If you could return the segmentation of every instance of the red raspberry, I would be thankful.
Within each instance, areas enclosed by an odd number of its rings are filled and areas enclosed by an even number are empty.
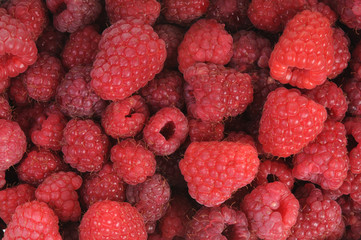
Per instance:
[[[78,195],[76,191],[79,189],[82,184],[82,178],[73,172],[66,172],[60,171],[49,176],[38,186],[35,192],[35,195],[38,201],[46,202],[54,211],[61,221],[65,222],[68,221],[76,221],[80,219],[81,211],[80,205],[78,199]]]
[[[292,233],[288,239],[292,240],[299,239],[325,239],[331,235],[338,227],[342,221],[342,214],[341,209],[337,202],[328,198],[327,196],[323,195],[322,191],[314,186],[315,185],[309,183],[299,189],[295,194],[297,198],[299,195],[300,210],[297,221],[294,227],[291,229]]]
[[[140,94],[142,95],[146,102],[151,108],[155,112],[165,107],[176,107],[180,109],[182,108],[184,103],[183,94],[183,77],[180,72],[176,71],[163,70],[162,72],[155,76],[153,80],[149,81],[147,85],[140,90]]]
[[[229,65],[241,72],[246,72],[251,70],[257,67],[264,68],[268,68],[268,61],[272,51],[271,44],[268,39],[263,37],[252,31],[241,30],[233,35],[233,55]]]
[[[154,175],[155,171],[156,163],[155,158],[153,153],[147,149],[139,142],[137,142],[133,139],[127,139],[120,142],[116,145],[112,147],[111,152],[110,158],[113,163],[114,168],[120,178],[122,178],[126,183],[134,185],[140,183],[144,182],[148,176]]]
[[[61,32],[68,32],[72,33],[84,26],[92,23],[96,20],[100,13],[102,8],[101,4],[99,0],[46,0],[47,7],[53,14],[53,23],[56,29]]]
[[[35,200],[35,188],[27,184],[21,184],[19,185],[14,187],[3,189],[5,190],[0,191],[0,216],[3,221],[8,225],[11,219],[11,218],[14,213],[16,208],[21,205],[25,203],[30,201]]]
[[[150,149],[157,155],[169,155],[175,152],[179,147],[185,140],[188,134],[189,127],[188,126],[188,120],[184,115],[178,108],[172,107],[165,107],[160,110],[154,115],[150,119],[144,128],[143,133],[144,140]]]
[[[95,93],[91,87],[90,82],[91,80],[90,73],[92,69],[92,66],[89,65],[85,66],[76,66],[70,69],[68,73],[66,73],[63,79],[59,85],[56,92],[56,100],[59,105],[62,112],[67,115],[71,117],[90,117],[96,114],[100,115],[101,111],[105,108],[105,102]]]
[[[190,119],[188,120],[189,126],[189,133],[190,141],[194,142],[209,141],[220,141],[223,139],[224,135],[224,124],[221,122],[204,122],[200,120],[196,119]]]
[[[334,0],[336,1],[331,1],[333,2],[335,11],[340,15],[340,20],[350,28],[359,29],[361,28],[361,14],[359,9],[361,5],[361,3],[357,0]]]
[[[24,85],[23,79],[24,75],[22,74],[12,79],[11,80],[11,84],[9,90],[9,98],[13,101],[14,105],[19,106],[24,106],[29,104],[30,103],[28,94],[26,88],[25,83]]]
[[[0,41],[1,46],[0,60],[0,89],[5,89],[5,86],[9,86],[8,77],[15,77],[26,70],[28,66],[34,64],[37,58],[37,49],[35,43],[32,39],[30,34],[26,26],[18,20],[8,15],[5,9],[0,8],[0,27],[2,30],[2,36],[4,36]]]
[[[6,183],[5,175],[5,171],[0,171],[0,189],[4,187]]]
[[[348,102],[348,112],[352,115],[357,116],[361,116],[361,78],[356,77],[352,77],[352,78],[347,79],[345,84],[343,87],[343,89],[347,96]]]
[[[288,83],[299,88],[311,89],[320,84],[326,81],[327,77],[332,71],[334,63],[333,32],[329,20],[320,13],[306,10],[298,14],[289,21],[277,44],[276,44],[269,60],[269,64],[271,76],[282,83]]]
[[[251,23],[247,16],[247,12],[249,5],[251,1],[249,0],[230,0],[226,1],[220,0],[210,0],[210,4],[207,10],[207,15],[206,13],[207,18],[211,18],[216,19],[219,23],[224,23],[226,28],[232,31],[236,31],[240,29],[245,29],[250,27]]]
[[[40,149],[38,150],[33,150],[26,154],[28,155],[24,158],[16,168],[19,180],[36,186],[40,184],[44,179],[53,173],[60,171],[67,170],[68,167],[57,154],[55,154],[47,150]]]
[[[184,29],[181,28],[174,25],[166,24],[159,24],[154,26],[154,31],[158,34],[159,38],[164,40],[166,48],[167,54],[164,66],[170,68],[177,68],[178,64],[177,58],[178,56],[178,47],[182,41],[185,33]]]
[[[353,118],[347,118],[344,123],[346,128],[347,134],[352,136],[356,141],[357,145],[349,151],[350,165],[350,169],[352,173],[356,174],[360,174],[361,172],[361,157],[360,159],[361,153],[361,145],[358,143],[361,143],[361,118],[355,117]]]
[[[281,87],[275,90],[268,95],[267,100],[265,104],[260,122],[259,134],[258,138],[265,152],[270,153],[275,156],[283,157],[287,157],[298,152],[304,148],[309,142],[313,141],[322,130],[325,121],[327,117],[327,112],[323,106],[312,101],[301,95],[297,89],[288,89]]]
[[[145,24],[153,25],[160,14],[161,5],[158,1],[154,0],[136,0],[138,1],[132,0],[105,0],[105,8],[109,19],[111,24],[113,24],[122,19],[127,20],[134,18],[141,20]]]
[[[231,194],[241,187],[245,186],[251,182],[257,174],[259,163],[258,155],[256,149],[250,145],[234,142],[193,142],[188,147],[183,158],[179,164],[180,169],[184,177],[188,184],[188,190],[190,195],[198,202],[208,207],[217,206],[226,200],[230,198]]]
[[[63,142],[62,151],[64,155],[64,161],[69,164],[74,168],[81,172],[96,172],[100,170],[102,166],[106,159],[106,155],[108,151],[109,141],[106,135],[102,133],[101,127],[97,124],[91,120],[81,120],[71,119],[67,124],[63,132]]]
[[[225,137],[224,141],[233,142],[238,142],[244,144],[248,144],[254,147],[255,148],[257,148],[254,139],[249,135],[244,132],[240,131],[241,132],[230,132],[226,138]]]
[[[18,123],[10,120],[0,119],[0,171],[6,170],[11,166],[19,162],[26,150],[27,144],[26,137],[24,133],[21,129]]]
[[[168,183],[164,177],[158,174],[156,174],[151,177],[147,178],[144,182],[136,185],[135,186],[129,185],[126,192],[127,201],[135,207],[143,217],[144,221],[146,225],[150,222],[154,222],[158,220],[164,216],[168,207],[170,198],[170,188]]]
[[[44,110],[44,105],[38,102],[34,102],[36,103],[26,106],[18,107],[14,109],[13,117],[15,120],[19,125],[24,132],[26,136],[30,138],[30,130],[33,126],[36,121],[36,117],[43,114]]]
[[[233,40],[231,35],[224,29],[224,25],[219,23],[213,19],[201,19],[192,25],[186,33],[183,40],[178,48],[178,54],[179,70],[183,73],[191,66],[198,62],[206,62],[223,65],[227,64],[230,60],[233,54],[232,48]]]
[[[334,58],[334,62],[331,73],[327,77],[331,79],[338,77],[337,76],[342,73],[344,69],[348,66],[348,63],[351,57],[351,55],[349,49],[350,44],[350,40],[347,36],[343,31],[342,29],[338,28],[334,28],[333,31],[333,36]]]
[[[58,217],[54,213],[52,209],[48,207],[46,203],[36,201],[32,201],[24,204],[16,208],[15,212],[10,222],[7,227],[3,240],[21,239],[34,240],[43,239],[62,240],[61,236],[59,232]]]
[[[184,79],[189,85],[185,85],[185,96],[188,110],[194,117],[205,121],[218,122],[229,116],[233,117],[244,112],[248,104],[252,102],[253,98],[253,90],[250,76],[247,74],[241,73],[233,69],[219,65],[202,63],[196,63],[196,64],[188,68],[184,75]]]
[[[164,0],[163,3],[162,12],[168,22],[179,24],[187,24],[191,22],[196,19],[200,18],[204,14],[205,14],[209,5],[209,0],[195,0],[191,1],[187,0]]]
[[[351,66],[352,72],[357,79],[360,79],[361,77],[361,41],[359,41],[356,46],[352,52]]]
[[[9,78],[5,78],[7,79],[0,80],[0,92],[1,94],[6,92],[7,88],[8,89],[10,85],[10,80]]]
[[[144,24],[139,20],[135,19],[131,20],[121,20],[107,28],[102,34],[102,37],[99,43],[99,51],[93,64],[93,69],[91,73],[92,79],[91,84],[96,93],[102,98],[106,100],[120,100],[124,99],[146,85],[158,73],[162,70],[164,62],[166,58],[166,50],[164,41],[158,37],[150,25]]]
[[[6,6],[7,10],[10,15],[19,20],[25,25],[32,38],[32,39],[36,40],[43,31],[48,23],[48,18],[45,5],[42,0],[12,0],[8,2],[7,1]]]
[[[24,82],[29,96],[37,101],[47,102],[51,100],[55,95],[57,87],[60,81],[63,76],[63,68],[61,62],[58,58],[51,55],[49,53],[43,52],[39,56],[36,62],[25,72],[24,77]]]
[[[290,168],[284,163],[280,161],[276,160],[266,160],[262,162],[261,162],[259,167],[257,176],[256,177],[256,183],[259,185],[263,185],[268,183],[269,181],[268,179],[273,176],[274,177],[273,181],[278,181],[286,185],[289,189],[290,190],[292,190],[294,183],[294,178],[292,175],[292,169]]]
[[[94,203],[99,201],[106,200],[118,201],[121,202],[125,200],[125,185],[123,181],[116,173],[111,163],[109,163],[104,165],[102,169],[97,173],[92,173],[85,178],[82,186],[80,191],[81,193],[82,202],[84,203],[87,208]]]
[[[343,216],[346,226],[346,228],[350,231],[347,231],[344,237],[344,239],[355,240],[357,240],[361,238],[361,213],[360,204],[355,203],[351,198],[347,196],[342,196],[344,197],[340,197],[337,201],[341,207]]]
[[[67,40],[67,35],[64,33],[57,31],[52,25],[48,25],[39,37],[36,43],[38,48],[39,52],[48,52],[57,56],[60,54],[65,44],[66,38]]]
[[[122,138],[133,137],[137,135],[143,128],[149,116],[149,111],[147,106],[144,100],[141,96],[137,95],[133,95],[123,100],[110,103],[106,108],[102,114],[101,123],[107,135],[108,135],[114,138]]]
[[[256,187],[250,194],[246,195],[242,203],[242,208],[246,215],[249,221],[251,229],[259,238],[268,240],[273,239],[285,239],[291,234],[290,230],[295,224],[297,219],[299,208],[299,202],[286,185],[277,181]]]
[[[11,106],[10,106],[8,101],[5,97],[0,95],[0,118],[2,119],[11,120],[12,118],[12,111]]]
[[[296,155],[293,159],[293,164],[294,166],[292,172],[293,176],[298,179],[312,182],[319,185],[324,189],[337,190],[342,184],[347,175],[348,165],[347,144],[346,131],[345,126],[341,123],[330,120],[325,122],[322,132],[317,136],[315,140],[307,145],[302,152]]]
[[[79,240],[84,240],[91,239],[95,240],[108,239],[122,239],[143,240],[147,239],[143,218],[137,210],[128,203],[105,200],[93,204],[84,215],[79,226]]]
[[[330,190],[324,191],[325,195],[330,198],[334,200],[338,198],[343,195],[350,195],[351,199],[357,203],[357,204],[361,204],[361,174],[354,174],[349,170],[346,178],[340,188],[336,190]]]

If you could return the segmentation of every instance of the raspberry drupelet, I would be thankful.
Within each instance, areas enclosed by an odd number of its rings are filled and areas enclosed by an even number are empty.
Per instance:
[[[168,22],[174,23],[182,25],[186,25],[199,18],[204,14],[205,14],[209,5],[209,0],[195,0],[191,1],[185,0],[164,0],[163,3],[162,13]]]
[[[199,142],[202,141],[220,141],[223,139],[224,135],[224,124],[221,122],[205,122],[198,119],[190,119],[188,120],[189,124],[189,133],[190,141],[194,142],[195,141]]]
[[[361,78],[357,77],[352,77],[347,79],[345,84],[342,87],[347,96],[348,104],[348,113],[349,113],[354,116],[361,116]],[[358,74],[360,73],[355,73]]]

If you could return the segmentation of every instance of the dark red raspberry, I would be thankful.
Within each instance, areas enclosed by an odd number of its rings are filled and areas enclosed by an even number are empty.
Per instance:
[[[11,120],[12,118],[12,111],[11,106],[10,106],[8,101],[5,97],[0,95],[0,118],[2,119]]]
[[[241,29],[245,29],[251,26],[251,22],[248,18],[247,13],[248,8],[251,1],[249,0],[230,0],[226,1],[220,0],[211,0],[206,14],[207,18],[211,18],[216,19],[219,23],[224,23],[226,28],[232,31],[236,31]]]
[[[296,223],[299,210],[299,202],[286,185],[277,181],[256,187],[250,194],[246,195],[242,203],[242,208],[245,213],[246,214],[250,224],[251,231],[254,231],[257,236],[262,239],[285,239],[291,234],[290,230]]]
[[[99,0],[46,0],[47,7],[53,14],[53,22],[54,26],[58,31],[63,32],[74,32],[80,28],[92,23],[96,20],[100,13],[102,8],[101,4]]]
[[[45,5],[42,0],[12,0],[8,2],[7,1],[6,6],[7,10],[10,15],[19,20],[24,24],[31,35],[32,39],[36,40],[46,27],[48,23],[48,18]]]
[[[120,20],[116,23],[112,25],[103,32],[99,45],[99,51],[93,64],[93,69],[91,73],[92,79],[91,84],[96,93],[102,98],[106,100],[120,100],[124,99],[146,85],[158,73],[162,70],[164,62],[166,58],[166,50],[164,41],[158,37],[151,26],[143,23],[140,20],[135,19],[131,20]]]
[[[347,96],[348,104],[348,112],[353,115],[356,116],[361,116],[361,78],[356,77],[352,77],[348,79],[347,79],[345,84],[343,87],[343,89]]]
[[[223,65],[227,64],[230,60],[233,54],[232,48],[233,42],[232,36],[224,29],[224,25],[219,23],[213,19],[201,19],[192,25],[186,33],[183,40],[178,48],[178,54],[179,70],[183,73],[191,66],[198,62],[206,62]]]
[[[306,10],[298,14],[289,21],[277,44],[276,44],[269,60],[269,64],[271,76],[282,83],[288,83],[299,88],[311,89],[321,84],[326,81],[327,77],[332,71],[334,63],[333,34],[333,29],[331,28],[329,20],[320,13]],[[313,37],[309,37],[311,33]]]
[[[127,188],[126,193],[127,201],[135,207],[143,217],[145,223],[147,224],[158,220],[164,216],[169,205],[171,191],[168,183],[164,177],[158,174],[156,174],[151,177],[147,178],[143,183],[138,184],[134,186],[130,185]]]
[[[16,208],[15,212],[10,222],[7,227],[3,240],[21,239],[34,240],[45,239],[45,237],[49,239],[56,240],[62,240],[61,236],[59,232],[58,218],[53,211],[47,204],[42,202],[37,201],[33,201],[24,204]]]
[[[200,120],[196,119],[190,119],[188,120],[189,126],[189,133],[190,141],[194,142],[195,141],[199,142],[202,141],[220,141],[223,139],[224,135],[224,124],[221,122],[204,122]]]
[[[114,138],[122,138],[133,137],[137,135],[143,128],[149,116],[149,111],[147,106],[144,100],[141,96],[137,95],[133,95],[123,100],[110,103],[106,108],[102,114],[101,123],[104,129],[106,134]]]
[[[344,239],[351,240],[357,240],[361,238],[361,205],[353,201],[350,197],[346,196],[342,196],[344,197],[340,197],[337,201],[341,207],[343,216],[345,223],[346,227],[348,230],[345,234]]]
[[[93,25],[88,25],[83,28],[76,31],[70,35],[68,40],[63,49],[61,55],[62,63],[66,68],[70,68],[81,65],[85,65],[92,64],[95,58],[98,48],[98,44],[102,36],[98,33]]]
[[[355,118],[347,118],[344,123],[346,128],[347,134],[352,136],[356,141],[357,145],[349,151],[350,165],[350,169],[352,173],[357,174],[361,174],[361,144],[358,143],[361,143],[361,118],[357,117],[353,117]]]
[[[10,78],[5,78],[7,79],[0,80],[0,92],[1,94],[7,92],[5,91],[9,88],[11,80],[10,82]]]
[[[109,146],[109,141],[106,135],[102,133],[101,127],[97,124],[91,120],[81,120],[71,119],[67,124],[63,132],[63,142],[62,151],[64,155],[64,161],[69,164],[74,168],[81,172],[96,172],[100,170],[102,166],[105,161]]]
[[[154,112],[155,112],[165,107],[176,107],[180,109],[182,108],[184,103],[183,92],[183,77],[180,72],[176,71],[163,70],[161,73],[157,74],[153,80],[149,81],[147,85],[140,90],[140,94],[142,95],[146,102]]]
[[[160,110],[154,115],[150,119],[144,128],[143,132],[144,142],[148,145],[149,149],[153,151],[157,155],[169,155],[175,152],[179,147],[185,140],[188,134],[189,129],[188,124],[188,120],[184,115],[178,108],[172,107],[165,107]]]
[[[118,176],[126,182],[126,183],[134,185],[144,182],[148,176],[154,175],[155,171],[156,163],[155,158],[153,153],[146,148],[139,142],[137,142],[133,139],[125,139],[116,145],[112,147],[110,159],[114,163],[113,166]]]
[[[71,68],[68,73],[67,72],[59,85],[56,92],[56,100],[59,105],[62,112],[67,115],[71,117],[90,117],[95,114],[100,115],[106,105],[104,101],[95,93],[91,87],[90,82],[91,80],[90,73],[92,69],[92,66],[89,65],[85,66],[76,66]]]
[[[354,75],[357,79],[360,79],[361,77],[361,41],[359,41],[356,46],[352,52],[352,57],[350,65],[352,69],[352,71]]]
[[[254,148],[258,148],[256,146],[256,144],[252,136],[249,135],[244,132],[240,131],[241,132],[230,132],[226,138],[225,137],[224,141],[234,142],[238,142],[244,144],[248,144],[254,147]]]
[[[19,162],[26,150],[27,144],[26,137],[24,133],[21,129],[18,123],[10,120],[0,119],[0,130],[1,128],[0,135],[0,171],[6,170],[11,166]]]
[[[221,121],[225,118],[230,116],[234,117],[244,112],[248,104],[252,103],[253,97],[253,90],[250,76],[247,74],[239,72],[231,68],[226,68],[221,65],[201,63],[196,63],[196,64],[188,68],[184,75],[184,79],[189,85],[185,85],[185,98],[187,105],[188,112],[196,118],[206,121],[216,122]]]
[[[5,171],[0,171],[0,189],[4,187],[6,183],[5,175]]]
[[[16,208],[21,205],[25,203],[30,201],[35,200],[35,188],[27,184],[21,184],[19,185],[14,187],[3,189],[5,190],[0,191],[0,218],[7,224],[9,224],[11,218],[14,213]]]
[[[39,37],[36,43],[38,48],[39,52],[48,52],[57,56],[60,54],[64,47],[67,36],[66,34],[58,31],[57,31],[51,24],[47,26]]]
[[[241,72],[247,72],[257,67],[264,68],[268,68],[268,61],[272,51],[271,43],[268,39],[263,37],[252,31],[241,30],[233,35],[233,55],[229,65]]]
[[[187,185],[181,172],[179,168],[179,162],[182,158],[184,153],[184,148],[186,144],[185,144],[181,146],[181,148],[174,153],[170,155],[164,156],[156,156],[156,172],[160,174],[166,178],[168,183],[173,187],[180,189],[186,189]]]
[[[15,77],[26,70],[28,66],[34,64],[37,58],[37,49],[35,43],[32,39],[30,34],[26,26],[18,20],[8,15],[6,10],[0,7],[0,27],[2,30],[2,37],[0,41],[2,48],[0,56],[0,89],[5,89],[5,86],[9,86],[8,77]]]
[[[118,176],[113,168],[113,164],[107,163],[109,164],[104,165],[102,169],[97,173],[92,173],[84,179],[83,184],[80,191],[81,195],[82,202],[84,203],[87,208],[94,203],[99,201],[106,200],[118,201],[121,202],[125,200],[125,185],[122,179]]]
[[[209,0],[195,0],[191,1],[185,0],[164,0],[163,2],[162,13],[165,17],[168,22],[184,25],[189,23],[196,19],[200,18],[204,14],[205,14],[209,5]]]
[[[27,153],[27,156],[20,163],[16,168],[16,171],[18,175],[19,180],[36,186],[40,184],[44,179],[53,173],[60,171],[67,170],[68,167],[57,154],[55,154],[47,150],[40,149],[38,150],[33,150]]]
[[[26,87],[23,81],[23,79],[24,75],[22,74],[12,79],[11,80],[11,84],[8,92],[9,94],[9,98],[13,101],[14,105],[19,106],[23,106],[28,105],[30,104],[29,97],[27,92]]]
[[[19,125],[24,132],[26,136],[30,139],[30,134],[31,136],[30,130],[33,126],[35,124],[36,120],[39,115],[43,115],[44,109],[45,108],[43,104],[38,102],[35,102],[35,103],[25,106],[18,107],[14,109],[13,116],[14,119]]]
[[[143,240],[147,240],[147,234],[145,230],[144,220],[140,213],[128,203],[105,200],[93,204],[84,215],[79,226],[79,240],[84,240],[91,239],[95,240],[108,239],[122,239]]]
[[[236,142],[227,142],[192,142],[188,147],[183,158],[179,164],[180,169],[184,177],[188,184],[188,190],[190,195],[198,202],[208,207],[217,206],[230,198],[232,193],[238,189],[250,183],[255,177],[258,171],[259,161],[257,152],[255,148],[248,144],[244,144]]]
[[[357,29],[355,30],[361,29],[361,14],[359,8],[361,7],[361,3],[357,0],[334,0],[336,1],[332,1],[334,6],[335,11],[340,15],[340,20],[350,28],[352,28]]]
[[[170,68],[177,68],[178,64],[177,58],[178,56],[178,47],[179,45],[182,41],[185,33],[184,29],[181,28],[177,26],[169,24],[159,24],[154,26],[154,31],[158,34],[159,38],[164,40],[166,48],[167,54],[164,66]]]
[[[161,5],[158,1],[154,0],[136,0],[138,1],[132,0],[105,0],[105,8],[109,19],[111,24],[113,24],[122,19],[126,20],[134,18],[140,20],[146,24],[153,25],[160,14]]]
[[[35,100],[45,102],[50,101],[55,95],[57,87],[60,81],[63,76],[63,68],[61,62],[58,58],[51,55],[48,53],[44,52],[39,55],[37,60],[24,74],[23,80],[27,90],[29,96]]]
[[[280,161],[276,160],[266,160],[262,162],[261,162],[259,167],[257,176],[256,177],[256,182],[258,185],[262,185],[267,183],[270,181],[267,179],[274,177],[273,181],[278,181],[284,184],[291,190],[292,190],[294,183],[294,178],[292,175],[292,169],[290,168],[284,163]]]
[[[344,69],[348,66],[348,63],[351,57],[351,55],[349,49],[350,44],[350,40],[341,28],[334,28],[333,31],[333,36],[334,58],[334,62],[331,73],[327,77],[331,79],[338,77],[337,76],[342,73]]]
[[[49,176],[38,186],[35,192],[35,195],[38,201],[46,202],[54,211],[61,221],[65,222],[68,221],[76,221],[80,219],[81,211],[80,205],[78,199],[78,195],[76,191],[81,187],[82,183],[82,178],[73,172],[66,172],[60,171]]]
[[[327,117],[327,112],[323,106],[301,95],[297,89],[288,89],[281,87],[275,90],[268,95],[267,100],[264,106],[260,124],[258,140],[262,145],[265,152],[270,153],[275,156],[283,157],[287,157],[298,152],[304,148],[309,142],[313,141],[322,130],[325,121]]]

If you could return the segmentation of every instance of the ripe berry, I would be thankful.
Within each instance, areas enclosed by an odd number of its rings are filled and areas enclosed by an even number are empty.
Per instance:
[[[200,17],[204,14],[206,13],[209,4],[209,0],[196,0],[192,1],[184,0],[164,0],[163,5],[164,3],[164,7],[162,8],[163,12],[162,12],[167,21],[174,23],[181,24],[187,24],[196,19]]]

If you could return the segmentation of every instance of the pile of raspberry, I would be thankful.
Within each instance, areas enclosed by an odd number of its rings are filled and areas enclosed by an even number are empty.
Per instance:
[[[9,240],[105,240],[250,240],[261,239],[270,240],[361,239],[361,38],[357,33],[361,28],[361,2],[353,0],[75,0],[0,0],[0,239]]]

